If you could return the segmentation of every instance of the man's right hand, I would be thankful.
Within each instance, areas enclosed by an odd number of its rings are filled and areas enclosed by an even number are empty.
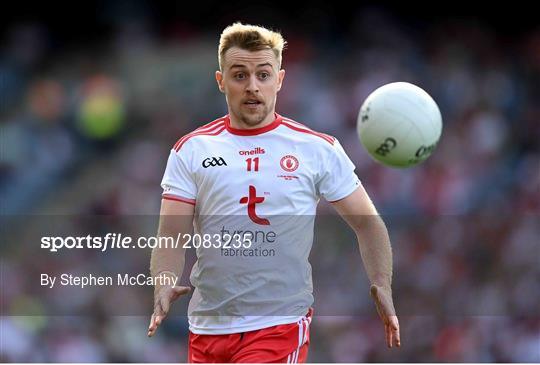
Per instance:
[[[190,287],[180,286],[161,286],[156,288],[154,294],[154,310],[150,322],[148,330],[148,336],[151,337],[156,333],[157,329],[167,315],[169,311],[171,304],[182,295],[189,293],[191,289]]]
[[[370,290],[370,294],[375,302],[376,308],[385,328],[385,336],[388,348],[392,348],[394,344],[398,347],[401,347],[399,323],[395,311],[390,290],[385,289],[381,286],[371,285]]]

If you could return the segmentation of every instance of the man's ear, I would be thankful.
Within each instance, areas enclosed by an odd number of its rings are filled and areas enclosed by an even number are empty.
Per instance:
[[[218,85],[219,90],[223,93],[225,92],[223,84],[223,76],[222,72],[218,70],[215,74],[216,81]]]
[[[279,91],[281,89],[282,85],[285,75],[285,71],[286,70],[282,69],[278,72],[278,85],[277,90]]]

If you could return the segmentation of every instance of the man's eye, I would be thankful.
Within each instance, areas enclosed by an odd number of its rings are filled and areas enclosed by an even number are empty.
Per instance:
[[[235,75],[235,78],[238,79],[244,79],[245,77],[246,76],[242,73],[239,73]]]
[[[259,77],[262,79],[265,79],[269,77],[270,76],[269,73],[263,72],[264,73],[260,73]]]

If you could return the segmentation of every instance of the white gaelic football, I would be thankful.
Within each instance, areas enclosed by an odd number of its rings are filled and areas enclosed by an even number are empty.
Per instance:
[[[404,168],[414,166],[428,158],[436,147],[442,132],[442,118],[438,106],[429,94],[419,87],[406,82],[395,82],[380,87],[371,93],[362,104],[357,121],[357,131],[361,142],[371,156],[377,161],[387,166]]]

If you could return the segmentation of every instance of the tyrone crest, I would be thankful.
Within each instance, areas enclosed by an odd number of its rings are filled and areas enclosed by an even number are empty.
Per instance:
[[[292,172],[296,170],[297,169],[299,165],[299,161],[298,160],[295,156],[291,155],[287,155],[283,157],[282,157],[280,161],[280,166],[281,164],[282,169],[288,172]]]

